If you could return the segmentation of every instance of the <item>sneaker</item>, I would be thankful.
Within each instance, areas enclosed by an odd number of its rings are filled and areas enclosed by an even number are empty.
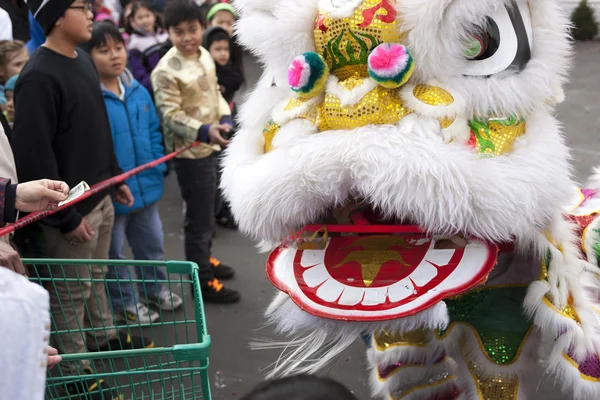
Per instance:
[[[162,287],[157,297],[151,296],[147,296],[147,302],[152,305],[162,310],[175,310],[181,307],[183,303],[183,301],[181,297],[175,293],[172,293],[167,287]]]
[[[150,339],[145,337],[133,336],[123,331],[119,331],[116,336],[111,339],[104,345],[96,349],[90,349],[91,352],[97,351],[98,352],[121,350],[143,349],[154,348],[154,342]]]
[[[123,400],[123,395],[112,389],[105,383],[104,379],[92,378],[86,379],[81,376],[81,381],[69,383],[65,385],[66,390],[69,397],[76,396],[91,400]],[[94,374],[93,370],[89,367],[84,369],[85,375],[90,375]]]
[[[214,270],[214,275],[217,279],[226,280],[230,279],[234,277],[235,273],[234,269],[221,263],[218,259],[214,257],[210,257],[210,263]]]
[[[238,291],[226,288],[216,279],[213,280],[205,283],[202,283],[201,287],[203,299],[205,302],[220,303],[224,304],[229,303],[235,303],[241,300],[241,297]]]
[[[116,311],[115,313],[118,319],[126,322],[130,322],[142,324],[148,324],[154,322],[159,318],[159,314],[157,312],[150,310],[144,305],[142,303],[138,303],[135,305],[129,306],[123,311]]]

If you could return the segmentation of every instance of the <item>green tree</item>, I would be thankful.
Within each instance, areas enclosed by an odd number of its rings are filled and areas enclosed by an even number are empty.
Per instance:
[[[598,35],[598,25],[596,21],[593,8],[588,4],[587,0],[582,0],[578,7],[573,12],[571,16],[571,20],[573,24],[573,28],[572,32],[574,40],[592,40]]]

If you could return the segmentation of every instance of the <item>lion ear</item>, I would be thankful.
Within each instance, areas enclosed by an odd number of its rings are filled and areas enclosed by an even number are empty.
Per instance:
[[[315,19],[318,13],[318,0],[236,0],[235,4],[240,16],[236,26],[236,34],[241,44],[250,50],[273,76],[277,86],[288,87],[288,79],[287,75],[290,64],[294,58],[306,52],[314,51],[313,27]]]

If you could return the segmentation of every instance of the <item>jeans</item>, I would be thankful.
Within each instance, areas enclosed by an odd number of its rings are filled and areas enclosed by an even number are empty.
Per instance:
[[[207,282],[214,279],[214,272],[210,262],[213,231],[216,223],[215,212],[215,203],[217,191],[217,156],[212,155],[202,159],[176,159],[174,163],[182,198],[187,205],[186,210],[184,229],[185,237],[184,244],[187,261],[195,262],[199,267],[200,282]]]
[[[110,250],[110,259],[124,259],[123,250],[126,238],[129,243],[135,260],[153,260],[162,261],[164,257],[163,230],[157,204],[155,203],[143,209],[128,214],[115,217]],[[114,310],[122,311],[131,306],[136,305],[138,301],[132,281],[131,271],[128,266],[118,266],[108,265],[107,279],[118,279],[120,282],[107,282],[107,288],[111,301]],[[139,292],[142,296],[157,297],[162,285],[155,281],[168,279],[166,272],[163,267],[143,266],[135,266],[135,273],[138,279],[146,281],[137,285]]]

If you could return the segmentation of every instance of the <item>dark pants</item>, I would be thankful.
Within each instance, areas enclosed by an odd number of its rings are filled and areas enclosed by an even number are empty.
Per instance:
[[[232,220],[232,216],[230,208],[228,203],[225,199],[221,189],[219,187],[221,179],[223,164],[223,158],[222,154],[218,157],[217,180],[217,188],[215,210],[215,214],[217,219]]]
[[[187,260],[199,264],[199,275],[201,282],[211,281],[214,277],[214,272],[210,262],[212,239],[212,235],[215,228],[215,202],[217,190],[217,157],[213,155],[203,159],[176,159],[174,165],[182,197],[186,204],[186,211],[184,228],[185,236],[185,254]]]

